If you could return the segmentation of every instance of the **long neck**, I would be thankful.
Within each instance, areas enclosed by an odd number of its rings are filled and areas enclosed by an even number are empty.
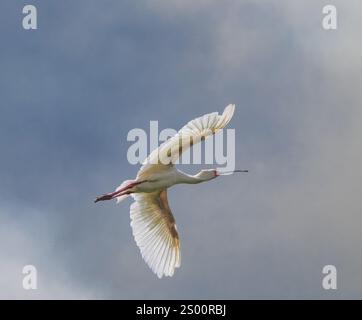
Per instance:
[[[178,170],[178,182],[176,183],[194,184],[200,183],[204,181],[206,181],[205,180],[198,177],[198,174],[194,175],[189,175],[183,172]]]

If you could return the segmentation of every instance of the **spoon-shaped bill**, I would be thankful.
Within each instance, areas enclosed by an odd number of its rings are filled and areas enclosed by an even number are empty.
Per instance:
[[[218,171],[218,175],[230,175],[234,173],[246,173],[250,171],[247,170],[234,170],[230,171]]]

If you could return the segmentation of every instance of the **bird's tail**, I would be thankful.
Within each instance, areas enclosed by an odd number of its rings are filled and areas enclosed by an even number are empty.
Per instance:
[[[126,180],[118,187],[117,187],[115,191],[117,191],[121,189],[128,187],[126,186],[134,182],[133,180]],[[117,203],[121,202],[122,201],[128,197],[130,195],[128,194],[125,194],[121,195],[117,197],[116,198]]]

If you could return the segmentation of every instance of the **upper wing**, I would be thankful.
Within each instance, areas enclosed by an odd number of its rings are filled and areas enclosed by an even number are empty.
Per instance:
[[[221,115],[216,112],[208,114],[190,121],[185,126],[180,129],[178,133],[162,144],[156,149],[151,152],[151,153],[144,162],[143,165],[138,173],[137,178],[141,179],[155,171],[159,172],[163,170],[167,170],[169,165],[173,165],[183,152],[195,144],[214,134],[228,124],[234,114],[235,106],[234,104],[229,104]]]
[[[136,243],[140,249],[143,258],[148,265],[160,279],[163,275],[172,276],[174,272],[175,268],[179,267],[181,262],[180,247],[179,237],[177,231],[175,221],[168,204],[167,197],[167,191],[165,189],[160,192],[146,193],[134,193],[132,195],[135,200],[130,207],[131,225]]]

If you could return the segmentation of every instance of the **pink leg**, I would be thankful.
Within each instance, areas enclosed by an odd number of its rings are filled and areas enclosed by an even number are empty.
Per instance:
[[[131,191],[127,191],[135,186],[145,182],[145,180],[143,181],[136,181],[129,184],[123,188],[111,193],[108,193],[97,197],[94,201],[95,203],[101,201],[110,200],[122,195],[132,193]],[[126,191],[128,192],[125,192]]]

